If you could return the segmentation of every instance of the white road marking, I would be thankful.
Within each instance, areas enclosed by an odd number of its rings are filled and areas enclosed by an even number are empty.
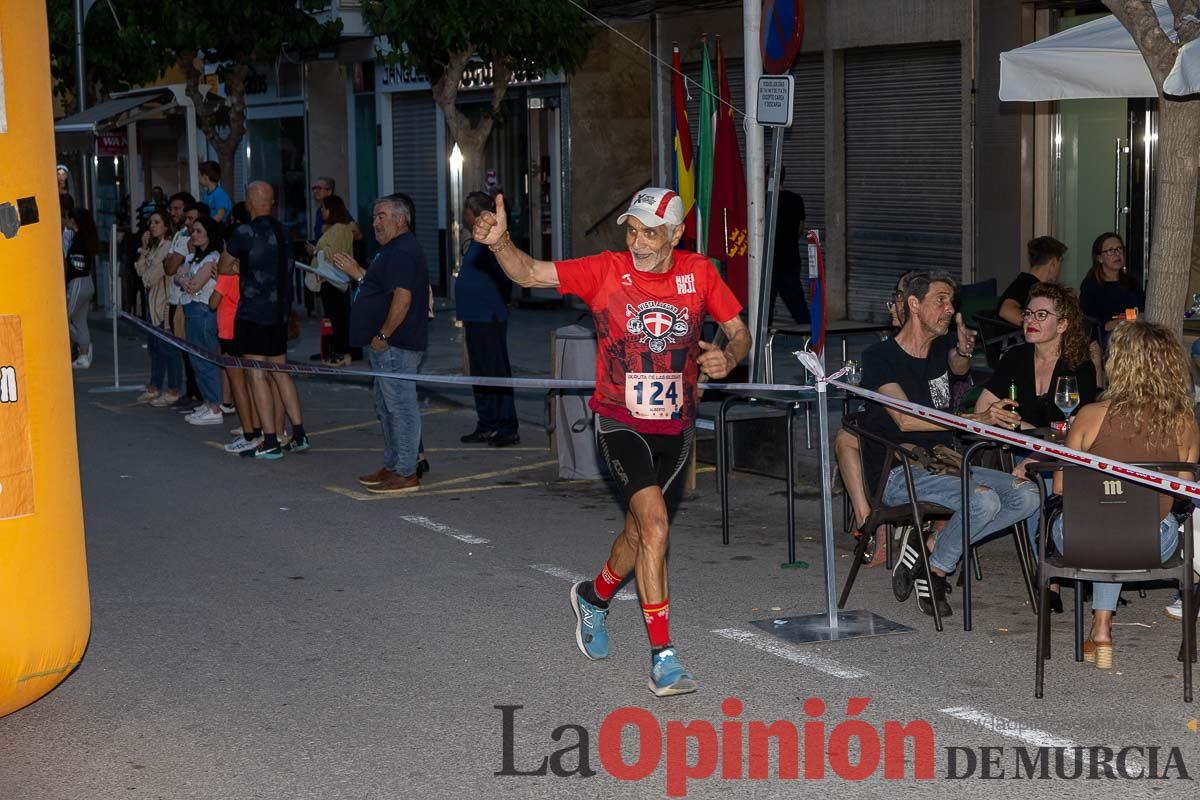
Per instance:
[[[1005,737],[1019,740],[1035,747],[1058,748],[1067,748],[1086,747],[1081,744],[1046,731],[1026,726],[1024,723],[995,715],[990,712],[967,706],[939,709],[941,713]],[[1144,769],[1141,761],[1132,757],[1127,757],[1125,763],[1131,772]]]
[[[816,670],[834,677],[845,679],[854,679],[867,677],[870,673],[785,643],[764,634],[733,628],[713,630],[712,633],[729,640],[749,645],[761,651]]]
[[[400,517],[405,521],[448,536],[469,544],[485,544],[490,543],[488,539],[465,533],[447,525],[435,521],[423,516],[410,515]]]
[[[588,580],[586,576],[571,572],[567,570],[551,564],[530,564],[530,568],[551,576],[573,583]],[[614,596],[615,599],[622,600],[638,600],[636,592],[625,590],[620,590]]]

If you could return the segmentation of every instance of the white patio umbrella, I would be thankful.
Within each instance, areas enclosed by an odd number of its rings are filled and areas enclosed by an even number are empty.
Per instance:
[[[1132,37],[1116,17],[1110,15],[1001,54],[1000,99],[1006,101],[1043,101],[1090,98],[1156,97],[1158,93],[1145,61]],[[1164,84],[1164,91],[1171,95],[1200,94],[1200,39],[1182,47],[1175,64]],[[1173,15],[1166,0],[1154,0],[1153,5],[1161,26],[1171,40],[1176,40]]]

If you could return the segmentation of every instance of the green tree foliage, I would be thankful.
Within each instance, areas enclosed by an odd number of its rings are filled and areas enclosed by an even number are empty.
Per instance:
[[[391,63],[423,73],[428,78],[454,138],[464,153],[472,183],[480,183],[474,172],[480,168],[479,155],[500,112],[510,76],[516,70],[553,70],[571,73],[586,59],[591,30],[582,11],[567,0],[402,0],[365,0],[363,14],[369,29],[390,42],[392,48],[380,54]],[[455,104],[462,76],[476,56],[493,70],[492,99],[488,111],[473,121],[460,111]]]
[[[329,5],[325,0],[210,0],[191,8],[167,5],[158,0],[100,0],[90,10],[85,25],[85,58],[90,82],[106,93],[152,82],[177,63],[186,74],[188,95],[196,106],[200,128],[219,153],[224,174],[232,174],[233,155],[245,132],[245,80],[254,64],[273,64],[287,51],[298,51],[336,41],[341,29],[340,20],[322,21],[312,14]],[[62,85],[73,85],[74,53],[74,20],[71,0],[47,0],[51,29],[51,50],[56,80]],[[215,65],[217,78],[225,84],[226,101],[222,102],[201,89],[206,85],[206,64]]]

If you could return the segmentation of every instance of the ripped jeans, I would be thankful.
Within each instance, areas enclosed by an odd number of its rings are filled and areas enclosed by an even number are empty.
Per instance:
[[[973,466],[970,473],[973,491],[970,504],[970,540],[973,544],[1031,516],[1039,508],[1040,498],[1036,486],[1032,481],[1016,478],[1010,473]],[[921,468],[912,467],[915,494],[918,501],[942,505],[955,511],[943,530],[937,535],[935,546],[929,558],[932,566],[948,574],[954,570],[962,556],[962,508],[961,477],[954,475],[931,475]],[[882,499],[884,505],[907,505],[909,501],[902,467],[895,467],[889,475]]]

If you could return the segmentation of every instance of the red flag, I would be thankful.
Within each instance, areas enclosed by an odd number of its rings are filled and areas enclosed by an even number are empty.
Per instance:
[[[724,261],[726,282],[744,307],[748,307],[748,231],[745,175],[736,134],[735,121],[724,58],[719,37],[717,37],[717,66],[719,90],[721,101],[717,108],[710,220],[708,228],[708,256]]]

